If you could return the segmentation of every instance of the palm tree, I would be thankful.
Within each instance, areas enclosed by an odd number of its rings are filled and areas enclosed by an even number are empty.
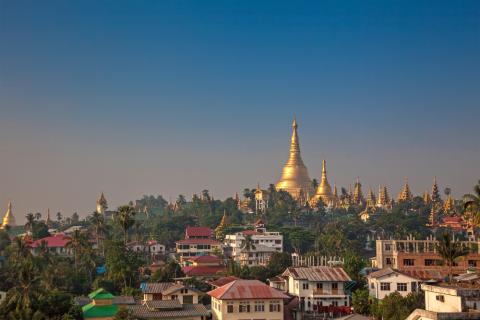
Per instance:
[[[80,254],[88,245],[88,241],[85,234],[83,234],[80,230],[76,229],[70,237],[66,245],[66,248],[72,250],[74,254],[74,262],[75,272],[77,272],[78,268],[78,258]]]
[[[246,235],[244,239],[242,240],[241,245],[241,253],[245,253],[247,255],[247,259],[248,261],[248,257],[251,251],[256,249],[256,247],[252,238],[251,235]]]
[[[27,223],[26,221],[25,226],[25,227],[28,231],[32,232],[33,226],[35,222],[35,217],[33,213],[28,213],[26,216]]]
[[[449,282],[452,282],[453,271],[452,271],[454,263],[456,262],[458,258],[466,256],[469,252],[468,248],[464,247],[461,243],[457,241],[453,241],[448,233],[443,233],[442,237],[436,246],[436,249],[438,253],[443,260],[445,264],[449,267]]]
[[[464,210],[468,219],[473,226],[479,226],[480,224],[480,179],[477,184],[473,187],[474,193],[472,194],[468,194],[464,195]]]
[[[95,232],[97,249],[99,249],[99,237],[101,232],[102,234],[105,230],[105,221],[103,215],[95,211],[89,218],[90,222],[91,222],[95,229]]]
[[[124,242],[125,246],[127,244],[128,236],[128,231],[130,227],[132,227],[135,222],[135,213],[136,213],[133,207],[129,205],[120,206],[117,210],[116,216],[116,220],[120,225],[122,228],[124,232]]]

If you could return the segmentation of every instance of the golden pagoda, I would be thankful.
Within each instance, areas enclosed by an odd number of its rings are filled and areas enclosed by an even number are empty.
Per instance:
[[[100,213],[104,214],[108,207],[108,204],[103,192],[102,191],[100,198],[97,200],[96,205],[96,210],[99,214]]]
[[[390,206],[390,201],[388,191],[386,185],[382,186],[380,184],[379,188],[379,192],[377,202],[377,207],[385,208]]]
[[[353,203],[358,205],[362,205],[364,202],[363,194],[361,188],[361,184],[359,179],[358,176],[354,186],[353,201]]]
[[[337,199],[338,199],[338,195],[336,183],[334,183],[333,194],[334,198]]]
[[[375,213],[377,209],[375,205],[375,197],[373,191],[370,189],[369,195],[368,195],[365,208],[359,215],[361,220],[365,222],[369,220],[371,216],[371,215],[375,214]]]
[[[440,192],[439,191],[437,183],[436,177],[435,175],[433,182],[431,196],[431,201],[435,203],[441,202]]]
[[[215,235],[218,240],[223,240],[225,236],[225,229],[227,225],[227,215],[225,209],[220,223],[215,229]]]
[[[326,163],[325,159],[322,162],[322,174],[321,181],[317,188],[315,195],[310,199],[310,204],[311,206],[315,206],[318,202],[321,199],[324,204],[328,206],[332,206],[335,204],[336,198],[332,192],[332,190],[327,178]]]
[[[434,228],[437,227],[436,216],[435,206],[432,206],[429,216],[429,223],[428,221],[427,226]]]
[[[454,200],[450,194],[445,201],[443,208],[445,214],[451,213],[455,211],[454,204]]]
[[[7,211],[3,217],[2,228],[4,228],[7,226],[11,227],[15,227],[16,225],[15,217],[14,216],[12,210],[12,206],[11,201],[9,201],[7,209]]]
[[[404,201],[411,200],[413,196],[412,195],[408,182],[408,180],[406,177],[404,186],[403,188],[399,195],[398,200],[399,201]]]
[[[289,157],[283,169],[281,178],[276,185],[276,190],[283,190],[289,192],[295,199],[300,200],[308,199],[314,192],[311,180],[309,176],[308,171],[301,157],[300,152],[299,140],[297,130],[298,126],[296,121],[294,118],[292,125],[293,130],[292,133],[290,151]]]
[[[431,201],[431,197],[428,191],[425,191],[423,195],[423,201],[427,204],[429,204]]]

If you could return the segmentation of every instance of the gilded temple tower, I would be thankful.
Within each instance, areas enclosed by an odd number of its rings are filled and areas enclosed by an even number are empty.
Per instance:
[[[4,216],[3,218],[2,227],[3,228],[7,226],[11,227],[15,227],[16,225],[16,223],[15,218],[13,214],[11,201],[9,201],[7,209],[7,211]]]
[[[309,176],[308,171],[301,157],[300,152],[299,140],[297,130],[298,126],[296,121],[294,118],[292,125],[292,133],[289,157],[283,169],[281,178],[276,185],[276,190],[283,190],[289,192],[295,199],[304,200],[303,197],[309,198],[314,192],[311,180]]]
[[[406,177],[405,182],[405,183],[403,188],[399,195],[398,200],[399,201],[407,201],[412,199],[413,197],[412,192],[411,194],[410,188],[408,183],[408,179]]]
[[[96,210],[99,214],[100,213],[104,214],[108,207],[107,201],[102,191],[100,198],[97,200],[96,205]]]
[[[328,206],[332,206],[335,204],[336,196],[333,195],[332,190],[327,178],[326,163],[325,159],[322,162],[322,175],[320,184],[318,186],[315,194],[310,201],[311,206],[315,206],[317,202],[318,202],[320,198],[324,204]]]

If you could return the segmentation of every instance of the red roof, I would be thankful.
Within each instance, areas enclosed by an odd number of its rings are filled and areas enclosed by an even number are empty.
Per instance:
[[[212,276],[216,275],[220,272],[224,272],[227,269],[223,266],[187,266],[182,269],[182,271],[188,276]]]
[[[231,282],[240,279],[234,276],[226,276],[213,281],[209,282],[209,284],[215,287],[220,287],[227,284]]]
[[[223,300],[253,299],[288,299],[289,297],[282,292],[263,283],[257,280],[236,280],[207,293],[216,299]]]
[[[254,230],[245,230],[241,232],[245,235],[255,235],[260,234],[260,233]]]
[[[219,257],[210,255],[205,255],[203,256],[196,256],[188,258],[188,261],[193,261],[199,263],[209,263],[220,262],[221,259]]]
[[[48,247],[65,247],[68,242],[70,238],[66,236],[63,234],[55,234],[57,235],[47,237],[40,239],[34,241],[31,245],[34,248],[39,247],[42,241],[46,241]]]
[[[210,244],[221,245],[221,243],[215,240],[211,239],[207,239],[197,238],[199,239],[194,238],[190,238],[188,239],[183,239],[176,242],[178,244]]]
[[[214,234],[212,229],[208,227],[187,227],[185,232],[186,238],[193,237],[213,237],[213,233]]]

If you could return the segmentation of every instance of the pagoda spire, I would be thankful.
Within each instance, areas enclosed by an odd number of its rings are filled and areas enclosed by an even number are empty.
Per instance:
[[[332,194],[332,190],[327,178],[326,161],[322,159],[322,172],[321,181],[317,188],[316,192],[313,198],[311,199],[310,204],[313,206],[315,206],[317,202],[321,199],[324,204],[329,205],[333,205],[334,200],[335,196]]]
[[[432,202],[437,203],[441,202],[441,200],[440,193],[438,188],[436,176],[435,175],[432,186],[431,199]]]
[[[283,190],[289,192],[294,198],[298,199],[303,195],[310,195],[314,193],[308,171],[300,155],[300,148],[298,134],[298,125],[295,117],[292,124],[292,133],[290,147],[289,157],[283,169],[281,179],[277,182],[276,187],[279,190]]]
[[[404,201],[411,200],[412,198],[412,194],[410,190],[410,188],[408,182],[408,178],[405,178],[405,183],[403,188],[399,196],[398,200],[400,201]]]
[[[12,205],[11,201],[9,201],[7,207],[7,211],[4,216],[3,219],[2,228],[7,227],[5,226],[15,227],[16,225],[15,217],[14,217],[12,209]]]
[[[354,186],[353,202],[356,204],[361,205],[364,201],[363,194],[361,188],[361,184],[358,176]]]

